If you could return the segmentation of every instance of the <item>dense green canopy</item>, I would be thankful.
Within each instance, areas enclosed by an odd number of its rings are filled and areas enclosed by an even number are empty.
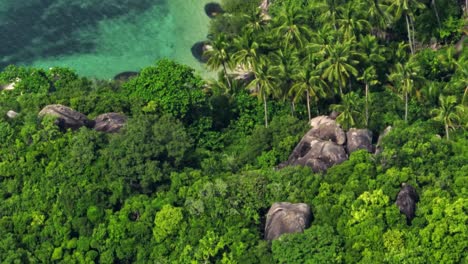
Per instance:
[[[227,12],[212,19],[211,30],[214,47],[210,68],[220,71],[220,79],[207,81],[196,75],[192,69],[168,60],[162,60],[142,70],[138,76],[124,83],[83,78],[70,69],[56,68],[46,70],[9,66],[0,73],[0,88],[14,83],[14,90],[0,90],[0,260],[4,263],[398,263],[466,263],[468,258],[468,115],[466,94],[467,50],[457,51],[454,44],[461,39],[465,17],[456,0],[422,1],[311,0],[271,1],[267,17],[257,0],[223,0],[223,9]],[[333,109],[340,111],[337,121],[344,127],[370,128],[376,136],[391,124],[393,128],[380,144],[381,154],[368,153],[364,150],[353,152],[348,160],[321,173],[314,173],[309,167],[274,168],[286,159],[307,130],[309,117],[328,113]],[[266,212],[274,202],[308,203],[314,216],[310,228],[299,234],[286,234],[271,242],[263,239]],[[76,130],[60,130],[53,117],[38,118],[39,111],[48,104],[61,104],[83,113],[91,120],[102,113],[117,112],[129,117],[126,124],[118,133],[102,133],[85,126]],[[411,226],[394,203],[402,182],[413,185],[420,197]],[[253,73],[235,79],[236,64]],[[11,110],[19,115],[6,115]]]

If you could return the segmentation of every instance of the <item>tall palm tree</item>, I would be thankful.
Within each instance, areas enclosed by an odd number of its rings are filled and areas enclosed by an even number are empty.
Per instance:
[[[251,34],[244,34],[234,39],[234,46],[237,51],[232,55],[232,60],[236,65],[241,64],[246,67],[244,68],[253,69],[258,61],[259,57],[259,44],[255,40],[254,36]]]
[[[365,16],[369,21],[371,25],[376,26],[381,29],[384,29],[390,25],[392,19],[390,14],[387,11],[388,5],[384,1],[376,0],[361,0],[355,9],[363,10]]]
[[[364,81],[365,85],[365,123],[366,127],[368,126],[369,118],[369,87],[372,86],[377,85],[379,82],[377,78],[377,75],[374,66],[369,66],[369,67],[365,69],[361,76],[357,79]]]
[[[276,76],[272,72],[271,62],[269,60],[266,56],[261,56],[257,63],[253,64],[253,68],[254,78],[247,86],[259,99],[263,101],[264,107],[264,111],[265,127],[268,127],[268,120],[267,97],[270,95],[275,95],[275,88],[277,81]]]
[[[336,22],[339,17],[342,10],[341,4],[343,4],[342,1],[338,0],[320,0],[322,1],[317,1],[313,3],[313,8],[319,11],[321,15],[317,19],[324,24],[331,24],[334,30],[336,31],[337,29],[337,24]]]
[[[283,41],[284,46],[294,45],[299,48],[304,47],[307,41],[311,34],[311,30],[307,23],[307,18],[303,10],[299,9],[296,5],[288,5],[282,7],[278,15],[274,17],[273,23],[274,31]]]
[[[313,65],[309,65],[308,67],[300,67],[296,69],[293,78],[293,84],[289,92],[290,95],[294,95],[294,101],[296,101],[303,96],[304,92],[306,94],[306,98],[308,115],[308,120],[311,120],[311,110],[310,105],[311,97],[317,102],[319,98],[323,98],[326,96],[325,89],[327,86],[326,82],[322,78],[319,70],[313,69]]]
[[[361,32],[370,30],[371,26],[368,21],[360,17],[358,13],[362,11],[358,10],[353,10],[352,5],[347,4],[343,11],[342,17],[336,20],[339,26],[339,29],[342,33],[345,39],[358,38]]]
[[[351,75],[356,76],[358,75],[358,71],[354,66],[359,62],[353,58],[357,53],[351,49],[351,48],[355,39],[351,39],[343,43],[338,42],[332,45],[326,45],[324,52],[324,61],[317,65],[318,68],[323,69],[322,77],[328,79],[328,81],[333,82],[338,84],[339,88],[340,95],[343,95],[343,88],[346,84]]]
[[[464,113],[464,109],[462,105],[457,105],[457,100],[455,96],[439,96],[440,107],[432,110],[430,114],[436,115],[432,118],[435,120],[444,123],[445,131],[447,140],[449,140],[449,129],[452,128],[452,129],[456,127],[457,122],[459,122],[461,118],[460,119],[460,114]]]
[[[415,86],[423,79],[419,75],[419,67],[411,61],[404,64],[398,63],[396,64],[389,77],[389,78],[394,84],[398,88],[402,91],[404,95],[405,107],[405,112],[404,119],[407,123],[408,113],[408,100],[411,93],[415,91]]]
[[[390,4],[388,9],[390,13],[393,13],[395,19],[397,20],[404,16],[406,21],[408,38],[409,43],[412,55],[415,51],[414,34],[414,30],[410,30],[412,28],[414,29],[414,12],[418,9],[422,9],[426,6],[419,0],[390,0],[391,4]]]
[[[356,125],[357,118],[360,114],[358,107],[356,103],[359,99],[358,95],[353,92],[348,93],[344,95],[343,94],[341,104],[334,104],[329,107],[335,111],[340,112],[340,115],[336,119],[337,122],[342,125],[345,130],[346,130]]]
[[[223,68],[224,75],[228,83],[229,88],[232,88],[231,82],[227,72],[227,67],[231,65],[231,59],[227,51],[229,45],[228,44],[225,34],[219,33],[211,43],[211,48],[204,53],[208,56],[207,67],[213,70],[217,70],[221,65]]]

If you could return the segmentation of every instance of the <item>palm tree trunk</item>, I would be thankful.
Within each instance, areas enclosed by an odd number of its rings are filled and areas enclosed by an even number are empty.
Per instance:
[[[409,92],[405,91],[405,116],[404,118],[406,123],[407,123],[408,109],[408,93]]]
[[[340,96],[343,97],[343,94],[342,85],[340,81],[339,84]]]
[[[230,91],[232,91],[232,86],[229,78],[227,72],[226,66],[224,61],[223,60],[222,64],[225,76],[226,79],[229,87]]]
[[[311,115],[310,104],[310,95],[308,90],[306,90],[307,107],[308,113],[308,123],[311,119]]]
[[[266,98],[265,91],[262,91],[263,100],[264,104],[264,111],[265,125],[266,129],[268,126],[268,120],[267,107],[267,103]]]
[[[416,48],[415,33],[416,32],[414,26],[414,20],[412,16],[409,16],[410,23],[411,27],[411,32],[413,47],[414,52],[416,52]]]
[[[446,136],[447,140],[449,140],[449,128],[448,124],[445,124],[445,128]]]
[[[368,85],[366,82],[365,89],[365,116],[366,120],[365,121],[366,127],[368,127],[369,116],[368,107]]]
[[[437,20],[439,28],[440,30],[441,28],[441,24],[439,15],[438,10],[436,4],[436,0],[431,0],[431,3],[434,9],[434,10]]]
[[[408,37],[411,53],[413,56],[414,54],[414,50],[412,42],[411,32],[410,27],[408,15],[405,15],[407,27],[407,31]]]

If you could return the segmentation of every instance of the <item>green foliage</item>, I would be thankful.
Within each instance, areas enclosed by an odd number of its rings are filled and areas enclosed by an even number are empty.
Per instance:
[[[0,87],[16,81],[15,90],[0,90],[0,259],[6,263],[369,263],[463,263],[467,261],[468,145],[466,128],[466,52],[440,43],[458,42],[461,32],[462,10],[455,0],[426,1],[424,10],[418,1],[272,1],[267,15],[257,8],[261,1],[222,1],[226,13],[212,19],[210,39],[217,43],[218,56],[212,63],[213,68],[224,65],[233,70],[238,62],[244,62],[245,75],[235,76],[236,71],[225,71],[220,81],[207,85],[188,67],[164,59],[142,70],[139,76],[123,84],[80,77],[72,70],[60,67],[46,70],[9,66],[0,73]],[[315,175],[309,168],[291,167],[278,170],[273,167],[286,159],[307,129],[306,116],[327,110],[332,103],[342,112],[338,120],[346,127],[365,125],[377,134],[390,124],[394,129],[381,141],[381,154],[375,155],[364,150],[353,152],[347,161]],[[106,134],[86,127],[62,132],[49,117],[38,119],[37,114],[46,104],[65,104],[92,118],[106,112],[121,112],[129,118],[120,133]],[[287,234],[272,242],[263,240],[266,213],[272,204],[280,201],[308,203],[314,215],[310,227],[300,234]],[[420,197],[411,227],[394,203],[403,181],[414,186]],[[441,138],[445,127],[456,127],[447,140]],[[10,109],[20,114],[12,119],[5,115]],[[265,113],[269,126],[264,127]],[[440,49],[425,48],[430,44]]]

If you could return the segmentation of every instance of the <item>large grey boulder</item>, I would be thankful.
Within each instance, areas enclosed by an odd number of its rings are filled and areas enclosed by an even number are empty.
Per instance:
[[[38,116],[41,117],[48,115],[57,117],[56,123],[60,128],[65,129],[71,128],[72,129],[77,129],[84,126],[89,126],[92,124],[85,115],[66,106],[58,104],[54,104],[52,105],[47,105],[39,112]]]
[[[346,133],[347,139],[347,149],[349,154],[350,154],[355,151],[361,149],[365,149],[369,152],[372,153],[373,151],[372,138],[372,131],[371,131],[367,129],[360,129],[352,128]]]
[[[96,117],[94,121],[94,129],[98,131],[110,133],[114,133],[119,132],[119,131],[125,124],[128,118],[124,115],[119,113],[115,113],[111,112],[112,113],[108,113],[102,114]]]
[[[348,156],[343,146],[337,144],[331,141],[327,141],[319,139],[307,133],[295,148],[289,157],[288,160],[279,165],[278,168],[282,168],[291,165],[309,166],[315,172],[325,171],[327,169],[336,164],[342,163],[343,161],[347,160]]]
[[[397,196],[396,203],[396,204],[399,208],[400,212],[406,215],[407,220],[407,224],[410,225],[412,220],[415,216],[416,207],[416,203],[419,201],[419,197],[416,191],[411,185],[404,183],[402,183],[402,187]]]
[[[346,141],[346,135],[339,125],[336,121],[327,116],[320,116],[312,119],[310,122],[312,129],[307,134],[311,136],[319,139],[326,140],[330,140],[342,146]]]
[[[300,203],[294,204],[287,202],[281,202],[273,204],[267,214],[266,220],[265,231],[265,240],[273,240],[279,238],[282,234],[289,233],[295,233],[302,232],[309,227],[312,218],[312,214],[309,206],[304,203]]]

